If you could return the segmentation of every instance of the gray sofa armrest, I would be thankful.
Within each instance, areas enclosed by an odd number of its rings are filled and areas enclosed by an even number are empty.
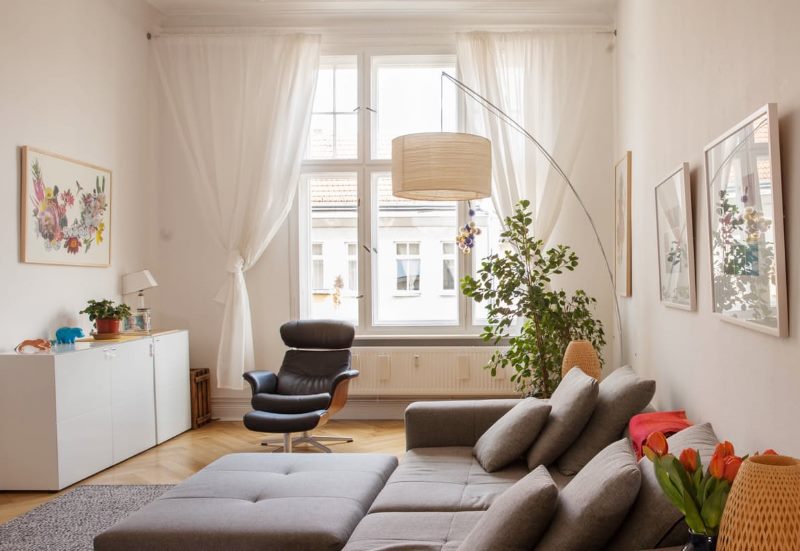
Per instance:
[[[484,432],[496,421],[520,401],[516,399],[485,399],[479,400],[445,401],[426,401],[414,402],[407,407],[405,414],[406,449],[425,447],[473,446]]]

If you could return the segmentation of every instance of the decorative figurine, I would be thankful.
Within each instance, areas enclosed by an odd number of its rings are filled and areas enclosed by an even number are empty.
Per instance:
[[[75,340],[80,337],[84,337],[84,331],[80,328],[76,327],[72,328],[68,327],[60,327],[56,332],[56,342],[60,344],[74,344]]]

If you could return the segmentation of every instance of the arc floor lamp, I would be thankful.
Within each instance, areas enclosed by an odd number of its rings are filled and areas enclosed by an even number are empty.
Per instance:
[[[399,136],[392,141],[392,178],[393,194],[407,199],[461,201],[489,197],[491,193],[491,142],[486,138],[469,133],[429,132]],[[613,273],[609,260],[593,218],[573,184],[553,157],[531,133],[496,105],[467,85],[443,71],[441,77],[450,81],[467,96],[532,142],[569,188],[588,220],[603,258],[612,290],[617,319],[620,347],[622,352],[622,329],[619,302],[614,288]]]

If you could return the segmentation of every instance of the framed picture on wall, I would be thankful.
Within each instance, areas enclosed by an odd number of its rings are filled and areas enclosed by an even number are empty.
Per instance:
[[[775,336],[788,336],[788,331],[782,195],[777,109],[777,105],[771,103],[761,108],[708,145],[705,150],[705,173],[708,193],[713,309],[724,320]]]
[[[696,294],[691,192],[688,163],[684,163],[655,187],[656,216],[659,271],[660,299],[665,305],[687,310],[694,310],[696,306]]]
[[[102,267],[109,267],[111,259],[111,170],[30,147],[24,145],[21,149],[21,220],[20,249],[21,261],[28,263]]]
[[[615,282],[616,292],[621,296],[631,296],[631,185],[632,155],[631,151],[627,151],[625,155],[615,166]]]

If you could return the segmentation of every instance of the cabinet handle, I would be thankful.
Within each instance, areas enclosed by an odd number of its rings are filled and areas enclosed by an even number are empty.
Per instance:
[[[107,359],[115,358],[117,349],[116,348],[113,348],[105,350],[105,355]]]

